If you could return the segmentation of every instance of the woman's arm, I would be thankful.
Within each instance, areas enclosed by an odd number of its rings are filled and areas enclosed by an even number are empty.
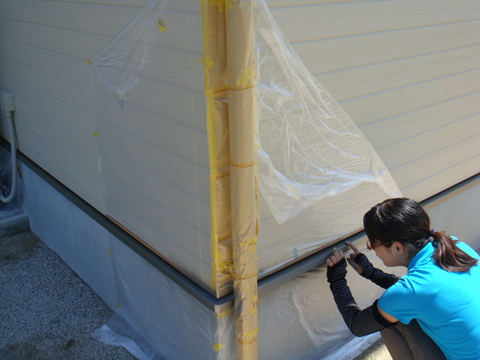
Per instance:
[[[345,277],[347,272],[346,269],[347,264],[341,251],[333,254],[327,260],[328,267],[327,270],[327,280],[330,284],[330,288],[333,294],[337,306],[347,326],[355,336],[364,336],[394,325],[396,321],[390,322],[385,318],[380,313],[376,302],[371,306],[363,310],[360,309],[356,303],[347,284]]]
[[[381,270],[374,267],[373,266],[366,255],[360,252],[354,245],[349,242],[345,243],[351,248],[353,252],[347,260],[350,265],[363,277],[371,281],[382,288],[387,289],[398,281],[400,277],[394,276],[396,275],[386,273]]]

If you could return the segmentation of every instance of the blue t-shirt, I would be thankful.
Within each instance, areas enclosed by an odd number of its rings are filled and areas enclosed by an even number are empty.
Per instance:
[[[408,324],[412,319],[416,319],[421,327],[438,345],[448,360],[480,360],[480,265],[472,266],[469,272],[460,273],[446,271],[435,265],[432,256],[434,249],[432,243],[428,243],[410,262],[408,268],[408,273],[386,291],[379,300],[378,305],[381,309],[404,324]],[[465,243],[458,242],[457,246],[471,256],[478,259],[479,255]]]

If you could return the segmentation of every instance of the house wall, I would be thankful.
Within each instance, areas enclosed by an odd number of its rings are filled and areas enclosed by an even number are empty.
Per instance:
[[[180,268],[194,280],[210,289],[211,259],[211,231],[207,129],[203,78],[201,1],[192,0],[170,1],[163,18],[166,31],[158,34],[158,43],[152,50],[156,62],[146,68],[126,107],[106,121],[99,114],[116,109],[114,104],[108,108],[93,76],[92,57],[128,26],[147,0],[51,1],[4,0],[0,2],[0,89],[14,91],[17,107],[15,116],[20,150],[70,189]],[[422,200],[480,171],[479,71],[479,44],[480,16],[478,6],[471,1],[438,1],[433,8],[428,1],[319,1],[267,0],[274,17],[308,69],[343,107],[374,147],[405,196]],[[268,273],[360,228],[365,204],[352,203],[348,195],[340,201],[332,201],[334,208],[321,206],[310,214],[307,222],[297,218],[297,224],[280,227],[269,213],[261,221],[258,249],[260,274]],[[371,199],[362,188],[350,198]],[[224,245],[222,261],[229,262],[229,245]],[[339,211],[346,212],[347,220],[338,222]],[[328,233],[328,238],[316,240],[319,233]],[[317,214],[328,212],[320,223]],[[8,133],[2,121],[2,134]],[[260,198],[260,209],[267,207]]]
[[[139,83],[129,94],[128,103],[119,112],[104,95],[94,76],[93,57],[123,30],[128,29],[147,0],[53,1],[7,1],[0,2],[0,90],[11,90],[14,94],[17,108],[15,116],[19,150],[95,208],[135,234],[139,239],[174,263],[195,280],[209,286],[210,280],[210,222],[208,154],[203,75],[201,17],[199,1],[171,1],[161,16],[165,29],[155,28],[155,43],[150,46],[152,60],[139,76]],[[2,121],[2,134],[7,138],[6,123]]]
[[[420,0],[384,1],[349,1],[315,0],[304,2],[284,0],[267,0],[275,19],[307,67],[340,104],[364,133],[384,162],[405,196],[422,200],[480,171],[480,37],[480,8],[476,2],[443,0],[433,2]]]

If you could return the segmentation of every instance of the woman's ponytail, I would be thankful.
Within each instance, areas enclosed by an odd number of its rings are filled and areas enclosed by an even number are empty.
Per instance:
[[[434,249],[433,259],[436,265],[449,272],[467,272],[470,268],[478,263],[477,259],[472,257],[456,246],[457,241],[451,239],[451,237],[446,233],[442,231],[438,231],[430,233],[433,240]]]

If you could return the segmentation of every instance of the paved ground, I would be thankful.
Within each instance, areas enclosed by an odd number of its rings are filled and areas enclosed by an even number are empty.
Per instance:
[[[110,319],[112,312],[96,294],[78,277],[70,269],[62,260],[29,231],[24,231],[11,235],[6,235],[0,238],[0,360],[23,360],[27,359],[40,360],[110,360],[131,360],[136,359],[123,348],[105,344],[92,338],[91,334]],[[392,360],[381,342],[377,342],[355,360]]]

